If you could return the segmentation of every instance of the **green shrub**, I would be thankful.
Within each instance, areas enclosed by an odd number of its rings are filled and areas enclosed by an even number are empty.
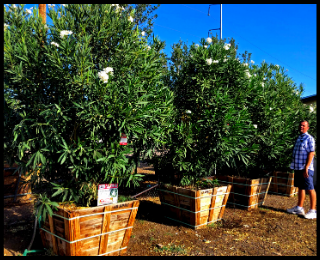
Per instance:
[[[22,171],[40,169],[39,175],[32,173],[31,180],[34,190],[41,194],[47,193],[46,201],[75,201],[81,206],[96,205],[94,201],[97,197],[97,185],[101,183],[117,183],[121,186],[137,185],[142,175],[134,174],[135,160],[138,156],[151,157],[155,148],[161,145],[167,130],[166,125],[167,119],[171,112],[172,92],[162,83],[167,71],[165,67],[166,60],[161,52],[165,44],[154,37],[143,37],[140,30],[132,21],[136,11],[120,10],[109,4],[69,4],[55,10],[49,8],[48,16],[52,19],[53,26],[45,26],[39,16],[37,7],[30,16],[23,9],[24,5],[9,6],[9,10],[4,12],[4,21],[7,26],[4,32],[4,80],[6,88],[11,91],[7,98],[7,104],[15,100],[17,104],[15,109],[9,107],[5,112],[5,135],[4,156],[11,163],[15,160]],[[124,146],[119,144],[122,132],[128,136],[128,145]]]

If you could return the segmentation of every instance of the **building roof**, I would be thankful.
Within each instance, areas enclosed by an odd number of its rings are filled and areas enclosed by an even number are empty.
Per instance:
[[[317,101],[317,94],[313,95],[312,95],[305,97],[301,98],[301,101],[304,103],[312,101]]]

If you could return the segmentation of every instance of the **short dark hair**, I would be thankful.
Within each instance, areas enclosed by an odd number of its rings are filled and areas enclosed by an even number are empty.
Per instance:
[[[307,120],[303,120],[299,122],[301,123],[299,125],[303,122],[307,122],[309,128],[309,124]]]

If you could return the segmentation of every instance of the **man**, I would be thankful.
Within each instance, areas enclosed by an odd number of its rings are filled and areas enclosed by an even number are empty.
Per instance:
[[[305,120],[300,122],[300,134],[295,144],[293,151],[293,159],[290,168],[294,170],[294,186],[299,188],[298,193],[298,205],[286,211],[293,214],[303,215],[307,219],[316,219],[316,195],[313,184],[313,176],[314,172],[313,163],[313,159],[315,152],[315,141],[313,137],[307,132],[309,128],[309,123]],[[305,199],[305,191],[308,190],[310,197],[310,209],[306,215],[303,208],[303,204]]]

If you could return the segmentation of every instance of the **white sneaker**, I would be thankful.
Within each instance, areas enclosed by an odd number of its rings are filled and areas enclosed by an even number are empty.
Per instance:
[[[287,209],[287,212],[293,214],[301,215],[305,215],[305,212],[303,208],[301,210],[297,208],[299,206],[296,206],[290,209]]]
[[[316,212],[310,210],[303,216],[307,219],[316,219],[317,217],[317,216]]]

